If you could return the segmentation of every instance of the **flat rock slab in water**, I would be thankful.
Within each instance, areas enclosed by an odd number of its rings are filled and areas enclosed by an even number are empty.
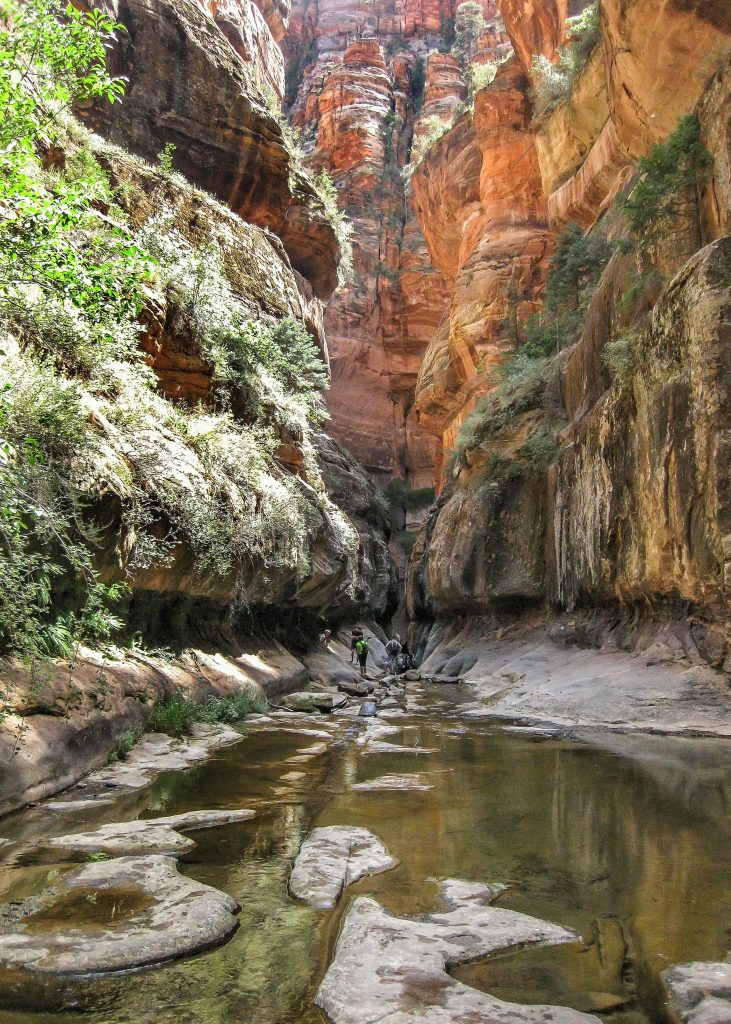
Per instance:
[[[54,811],[70,813],[79,811],[92,810],[112,804],[116,798],[112,796],[104,798],[98,798],[62,800],[51,800],[47,801],[42,804],[42,808]]]
[[[504,888],[451,880],[442,883],[441,894],[449,909],[415,919],[394,917],[372,898],[358,897],[350,908],[336,948],[334,959],[321,985],[316,1002],[334,1024],[367,1024],[382,1020],[392,1024],[454,1024],[461,1022],[472,1024],[548,1024],[599,1024],[598,1018],[568,1008],[509,1004],[461,983],[450,976],[448,968],[498,951],[529,944],[554,944],[576,941],[578,936],[564,928],[522,914],[488,905]]]
[[[190,955],[220,945],[237,927],[238,904],[229,895],[178,874],[175,860],[166,856],[157,855],[144,857],[127,857],[87,865],[66,876],[58,886],[58,900],[67,899],[78,889],[80,900],[90,899],[82,894],[88,889],[96,902],[114,899],[136,901],[140,908],[129,916],[113,918],[91,925],[75,923],[73,909],[52,930],[29,917],[19,923],[16,931],[0,935],[0,963],[7,968],[41,974],[75,975],[116,972],[151,966]]]
[[[196,842],[180,833],[195,830],[205,829],[252,819],[257,812],[248,809],[200,811],[147,820],[134,820],[126,822],[106,824],[92,831],[67,835],[50,839],[47,844],[47,848],[73,853],[99,852],[114,856],[153,854],[181,855],[194,847]]]
[[[319,909],[329,909],[334,907],[342,891],[362,877],[390,870],[398,864],[378,838],[364,828],[340,826],[329,826],[314,829],[302,844],[289,881],[289,888],[292,895]]]
[[[423,782],[421,776],[416,774],[408,775],[387,775],[371,780],[355,784],[351,788],[355,791],[363,792],[382,791],[411,791],[424,792],[433,790],[434,786]]]
[[[731,962],[700,962],[678,965],[665,972],[663,977],[670,996],[672,1005],[679,1017],[688,1024],[729,1024],[731,1020]]]
[[[362,746],[376,740],[380,740],[386,736],[399,734],[403,731],[401,727],[388,725],[375,719],[370,719],[363,723],[361,732],[355,741],[357,745]]]
[[[303,691],[289,694],[281,698],[281,706],[295,712],[318,713],[327,714],[347,704],[347,698],[341,694],[308,692]]]
[[[364,749],[363,754],[427,754],[436,752],[437,748],[430,748],[414,746],[405,746],[375,740],[368,743]]]
[[[206,760],[214,750],[241,741],[243,736],[238,732],[224,725],[195,724],[192,728],[191,736],[181,741],[161,733],[145,734],[125,760],[109,765],[86,778],[86,785],[99,785],[111,788],[141,788],[147,785],[160,773],[187,769],[193,764]]]

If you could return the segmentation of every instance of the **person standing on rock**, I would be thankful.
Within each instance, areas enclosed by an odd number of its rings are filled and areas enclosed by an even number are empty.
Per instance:
[[[396,634],[387,642],[385,649],[388,659],[388,673],[394,676],[397,672],[397,660],[401,650],[400,636]]]
[[[318,637],[320,645],[326,649],[329,649],[329,644],[332,634],[330,630],[327,629]]]
[[[356,642],[356,650],[360,671],[360,676],[365,679],[367,660],[369,651],[367,637],[363,636]]]
[[[358,641],[363,638],[363,631],[362,627],[355,625],[351,632],[350,655],[350,663],[352,664],[356,658],[356,646]]]

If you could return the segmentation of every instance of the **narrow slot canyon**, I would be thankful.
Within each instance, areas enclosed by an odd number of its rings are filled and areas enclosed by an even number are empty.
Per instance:
[[[449,1024],[727,1024],[731,1019],[731,745],[731,393],[731,3],[718,0],[106,0],[101,8],[54,0],[12,0],[0,14],[0,924],[1,1024]]]

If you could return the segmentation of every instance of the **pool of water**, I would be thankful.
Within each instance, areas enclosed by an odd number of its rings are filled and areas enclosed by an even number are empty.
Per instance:
[[[328,753],[304,759],[299,752],[316,738],[257,724],[243,726],[246,740],[191,771],[162,776],[151,786],[95,811],[60,815],[36,807],[3,821],[0,833],[15,842],[0,869],[0,901],[23,899],[47,887],[67,865],[38,864],[32,849],[48,835],[82,830],[107,821],[172,814],[195,809],[253,807],[259,813],[252,821],[193,834],[198,846],[180,862],[183,873],[230,893],[242,906],[239,929],[226,945],[203,955],[135,975],[46,983],[0,975],[0,1019],[10,1024],[217,1024],[236,1020],[264,1024],[323,1024],[313,1000],[332,953],[341,920],[355,894],[371,894],[396,914],[422,913],[435,907],[437,880],[447,877],[509,884],[499,904],[575,928],[583,941],[566,947],[518,951],[458,968],[459,979],[511,1001],[558,1003],[600,1013],[617,1024],[667,1024],[659,974],[677,961],[723,959],[731,946],[731,905],[727,883],[730,868],[731,743],[651,737],[609,738],[601,745],[539,738],[461,717],[459,706],[446,705],[426,693],[420,710],[390,721],[404,730],[393,742],[437,748],[431,755],[366,755],[354,741],[359,725],[344,718],[326,725],[336,737]],[[327,824],[360,825],[372,830],[401,862],[395,870],[356,883],[333,912],[316,911],[287,896],[287,877],[301,840],[312,826]],[[380,775],[418,771],[434,789],[426,792],[357,792],[351,785]],[[113,912],[91,904],[82,909],[87,921]],[[133,902],[113,913],[134,911]]]

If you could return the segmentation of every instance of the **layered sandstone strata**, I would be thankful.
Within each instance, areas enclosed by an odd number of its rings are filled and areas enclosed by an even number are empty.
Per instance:
[[[636,159],[670,134],[680,117],[693,111],[713,79],[731,58],[731,11],[726,3],[710,1],[701,5],[685,0],[661,3],[659,10],[641,0],[603,0],[601,7],[601,40],[569,95],[541,117],[537,134],[538,155],[552,222],[559,224],[574,220],[588,226],[605,211],[623,185]]]
[[[432,483],[436,441],[418,423],[412,409],[414,388],[424,352],[446,309],[450,285],[431,259],[414,209],[406,196],[401,172],[435,118],[449,120],[468,94],[460,63],[448,53],[450,24],[455,12],[455,3],[407,4],[395,12],[388,4],[351,5],[326,1],[295,6],[284,47],[288,57],[292,122],[300,129],[312,168],[329,167],[338,189],[340,205],[347,211],[354,225],[355,275],[353,282],[336,296],[325,316],[334,378],[328,401],[333,431],[374,473],[408,477],[417,487]],[[497,9],[491,0],[483,4],[489,27],[482,44],[486,60],[493,55],[492,44],[506,47],[508,39],[497,30]]]
[[[413,204],[423,225],[432,261],[450,283],[450,300],[440,325],[427,350],[418,378],[415,407],[420,422],[438,436],[444,448],[450,448],[457,428],[477,397],[494,387],[494,368],[516,345],[510,319],[525,320],[539,305],[552,240],[531,129],[527,79],[515,60],[501,67],[494,84],[476,94],[473,113],[468,113],[432,147],[413,176]]]
[[[84,113],[86,122],[104,136],[153,163],[166,144],[174,144],[173,165],[191,181],[215,195],[247,221],[268,229],[280,237],[293,266],[310,281],[318,297],[325,298],[335,289],[339,249],[335,233],[310,180],[295,168],[272,108],[283,85],[282,55],[261,12],[248,0],[228,0],[223,4],[200,7],[177,0],[121,0],[114,14],[126,27],[111,58],[113,70],[129,79],[123,103],[96,107]]]
[[[609,634],[598,618],[610,608],[619,643],[652,645],[649,657],[731,670],[728,585],[727,432],[731,254],[729,250],[730,76],[728,57],[731,37],[724,7],[665,4],[653,28],[658,51],[642,56],[651,41],[634,35],[649,6],[638,2],[620,5],[604,0],[601,41],[567,98],[537,122],[538,181],[548,204],[552,228],[571,218],[592,226],[634,172],[636,157],[669,135],[680,116],[696,109],[711,163],[708,180],[701,190],[698,223],[682,217],[653,256],[660,274],[641,276],[653,263],[649,253],[615,253],[595,291],[579,341],[555,359],[547,376],[529,378],[484,406],[481,431],[459,459],[415,549],[410,568],[409,608],[417,620],[495,614],[508,607],[552,607],[573,612],[567,636],[603,642]],[[443,324],[422,372],[424,410],[434,428],[461,381],[452,322]],[[462,241],[448,229],[456,223],[476,223],[474,191],[436,227],[440,259],[454,258]],[[675,76],[654,63],[672,39],[679,47],[681,30],[685,57]],[[637,104],[615,101],[617,57],[636,90]],[[439,187],[416,176],[415,183],[433,222]],[[628,347],[630,363],[622,369],[608,359],[610,345]],[[664,641],[654,642],[659,622],[676,618]],[[438,148],[456,144],[460,127],[440,141]],[[492,196],[489,209],[500,209],[500,195]],[[442,393],[433,385],[441,373]],[[628,47],[619,55],[620,37]]]

